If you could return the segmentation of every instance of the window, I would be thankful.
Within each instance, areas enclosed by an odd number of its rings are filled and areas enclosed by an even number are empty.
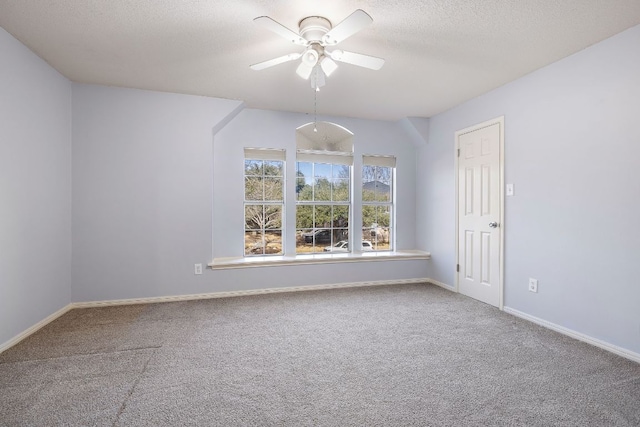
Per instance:
[[[284,151],[267,149],[245,149],[244,182],[244,222],[245,226],[244,241],[244,256],[261,255],[283,255],[283,232],[282,228],[284,204]]]
[[[345,128],[326,122],[313,122],[296,129],[296,154],[295,177],[291,176],[289,182],[285,187],[285,150],[257,148],[244,148],[244,256],[291,255],[346,252],[393,251],[395,235],[394,202],[395,156],[368,155],[362,156],[362,169],[353,171],[353,134]],[[362,174],[362,188],[356,191],[353,187],[353,173]],[[295,215],[289,210],[289,219],[295,217],[295,223],[285,224],[285,205],[295,209]],[[354,215],[359,219],[361,213],[362,223],[353,224]],[[289,188],[296,193],[285,195],[285,188]],[[285,240],[286,228],[290,237]]]
[[[335,245],[349,240],[350,194],[350,166],[346,164],[326,163],[307,161],[298,161],[296,169],[296,193],[297,197],[296,216],[296,253],[314,253],[328,251]],[[314,155],[302,156],[299,152],[298,159],[313,160]]]
[[[349,250],[350,232],[350,220],[352,213],[351,196],[352,192],[351,181],[351,167],[353,163],[353,133],[341,126],[327,122],[314,122],[299,127],[296,131],[297,160],[296,167],[296,254],[338,251],[345,252]]]
[[[393,213],[394,209],[393,196],[393,178],[395,166],[395,158],[387,156],[363,156],[362,181],[362,234],[363,246],[367,242],[371,243],[372,250],[393,250]]]

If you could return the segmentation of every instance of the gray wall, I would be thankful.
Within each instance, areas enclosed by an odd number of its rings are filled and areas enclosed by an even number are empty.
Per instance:
[[[424,186],[417,203],[419,215],[427,224],[423,235],[434,258],[430,261],[432,277],[450,285],[454,283],[455,250],[454,241],[454,131],[496,117],[505,115],[505,182],[515,184],[515,196],[505,198],[505,305],[528,314],[635,352],[640,352],[640,281],[636,267],[640,252],[640,230],[637,226],[640,208],[640,180],[637,174],[640,164],[640,25],[442,114],[430,118],[428,143],[420,151],[418,187]],[[527,292],[528,277],[539,279],[539,293]]]
[[[209,263],[211,255],[212,151],[213,128],[242,104],[238,101],[98,86],[73,84],[73,274],[72,291],[73,301],[89,301],[184,294],[215,290],[206,284],[207,275],[193,276],[194,263]]]
[[[0,345],[6,342],[68,304],[70,300],[71,266],[71,84],[28,49],[0,28],[0,264]]]

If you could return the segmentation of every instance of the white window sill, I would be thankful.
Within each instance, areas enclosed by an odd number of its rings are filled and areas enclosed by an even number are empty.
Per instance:
[[[216,258],[207,266],[212,269],[229,269],[273,266],[323,264],[384,261],[405,260],[426,260],[430,259],[430,253],[416,250],[401,250],[403,251],[385,252],[340,253],[338,254],[320,254],[289,256],[264,256],[242,257],[232,257]]]

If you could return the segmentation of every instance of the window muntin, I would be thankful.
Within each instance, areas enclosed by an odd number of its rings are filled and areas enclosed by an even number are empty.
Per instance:
[[[379,251],[386,251],[393,250],[393,215],[394,211],[393,194],[393,180],[395,165],[395,158],[380,156],[364,156],[363,160],[362,177],[362,240],[371,242],[372,250]]]
[[[283,222],[284,200],[284,159],[284,152],[280,150],[256,150],[246,149],[245,154],[244,177],[244,256],[267,255],[283,255]]]
[[[327,252],[332,250],[336,243],[349,240],[350,196],[350,179],[351,173],[349,165],[306,161],[299,161],[296,165],[296,254]]]

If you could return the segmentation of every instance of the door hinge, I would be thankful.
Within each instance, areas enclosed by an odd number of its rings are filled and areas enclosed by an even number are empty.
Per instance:
[[[460,157],[460,150],[458,147],[457,152],[457,157]]]
[[[456,266],[456,272],[459,272],[460,271],[460,267],[458,263]]]

